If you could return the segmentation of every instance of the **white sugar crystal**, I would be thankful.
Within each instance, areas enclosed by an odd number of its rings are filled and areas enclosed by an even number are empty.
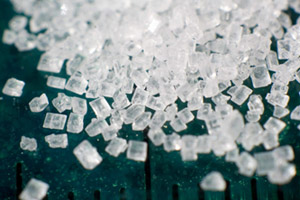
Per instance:
[[[23,200],[39,200],[43,199],[46,195],[49,188],[49,185],[46,183],[40,180],[34,179],[36,178],[31,178],[29,182],[28,182],[23,190],[19,196],[20,199]]]
[[[64,60],[60,58],[55,55],[51,55],[50,53],[44,53],[41,57],[39,62],[38,65],[37,69],[41,71],[49,72],[58,73],[60,72],[63,65]]]
[[[132,130],[136,130],[136,131],[140,130],[140,131],[145,129],[148,125],[150,122],[151,114],[152,116],[151,112],[144,112],[144,113],[140,115],[140,116],[136,118],[134,122],[132,124]]]
[[[49,147],[54,148],[66,148],[68,145],[68,138],[67,134],[52,134],[45,136],[45,140],[49,145]]]
[[[71,76],[71,75],[75,73],[83,63],[83,62],[85,59],[85,57],[81,55],[77,54],[76,56],[75,54],[75,57],[69,60],[68,61],[66,65],[66,70],[67,74]]]
[[[255,122],[253,123],[247,123],[245,126],[244,130],[243,130],[239,139],[239,140],[244,148],[248,151],[252,150],[254,147],[261,144],[263,140],[264,135],[263,133],[263,129],[259,123]]]
[[[177,113],[177,117],[184,123],[187,123],[192,121],[194,119],[194,115],[192,114],[188,108],[185,108],[181,110]]]
[[[92,119],[92,120],[90,124],[86,126],[85,130],[87,134],[91,137],[93,137],[98,135],[104,131],[108,126],[107,122],[103,119]]]
[[[231,98],[228,96],[224,95],[221,93],[218,94],[213,97],[212,96],[212,101],[217,105],[223,105],[227,103],[227,101]]]
[[[133,81],[138,87],[143,88],[147,82],[149,78],[149,76],[142,68],[138,68],[140,69],[133,70],[131,74],[131,77]]]
[[[124,123],[127,124],[133,123],[137,117],[138,117],[142,114],[144,113],[145,107],[146,106],[140,105],[133,105],[126,109],[126,110],[124,114]]]
[[[88,85],[88,81],[85,78],[82,73],[77,71],[71,76],[67,82],[66,86],[65,84],[65,89],[67,90],[75,93],[81,95],[86,92],[86,89]]]
[[[29,105],[31,112],[42,112],[49,104],[48,99],[45,93],[43,93],[40,97],[36,97],[32,99],[29,103]]]
[[[116,138],[112,139],[105,149],[106,152],[112,156],[117,157],[127,149],[127,141],[125,139],[119,138]]]
[[[264,128],[270,132],[274,134],[278,134],[285,128],[286,124],[282,121],[278,119],[271,117],[270,117],[264,125]]]
[[[28,33],[27,30],[23,29],[17,33],[17,38],[15,42],[15,46],[18,50],[19,51],[28,51],[34,49],[36,46],[36,36],[33,34]]]
[[[270,51],[268,55],[267,56],[266,60],[267,62],[266,61],[269,70],[276,71],[279,64],[277,57],[277,53],[273,51]]]
[[[148,137],[152,142],[155,146],[159,146],[163,144],[165,140],[166,136],[162,129],[158,128],[160,129],[153,129],[151,128],[148,133]]]
[[[198,111],[197,114],[197,119],[204,120],[208,114],[209,115],[211,112],[212,114],[212,109],[211,104],[207,103],[204,103]]]
[[[16,32],[21,30],[24,29],[27,24],[28,21],[26,17],[24,16],[14,16],[9,22],[9,28],[14,31],[16,31]]]
[[[57,110],[57,111],[61,113],[65,111],[66,110],[71,110],[72,106],[71,105],[71,97],[68,96],[63,93],[58,93],[58,96],[52,100],[53,107],[54,106]]]
[[[234,110],[229,114],[224,119],[222,123],[222,132],[230,136],[234,139],[238,138],[238,137],[243,130],[245,125],[244,120],[242,115],[238,110]]]
[[[20,145],[21,149],[31,151],[36,151],[37,147],[37,144],[36,139],[32,138],[27,138],[29,137],[22,136],[21,139]]]
[[[277,106],[286,107],[289,101],[290,96],[280,93],[282,92],[270,92],[272,93],[268,93],[265,98],[266,98],[267,101],[274,106]]]
[[[226,153],[225,160],[227,162],[236,162],[239,157],[239,149],[237,148],[235,149],[234,149]]]
[[[285,108],[278,106],[276,106],[274,107],[273,116],[277,118],[282,118],[288,115],[290,112],[287,108]]]
[[[16,97],[20,97],[21,96],[23,92],[23,88],[25,84],[25,82],[18,80],[14,78],[11,78],[7,80],[4,86],[2,91],[3,93],[4,94],[10,96]]]
[[[147,144],[146,142],[130,140],[128,143],[128,147],[126,157],[127,155],[127,158],[132,160],[145,162],[147,158]]]
[[[246,152],[242,152],[236,162],[236,166],[237,165],[239,169],[239,173],[246,176],[250,176],[249,177],[253,175],[257,167],[257,162],[250,154]]]
[[[89,141],[85,140],[81,142],[73,151],[74,154],[83,167],[88,170],[91,170],[98,166],[102,161],[103,160],[102,158],[97,151],[97,149],[91,145]]]
[[[72,111],[77,114],[85,115],[87,112],[87,101],[85,99],[77,97],[72,97],[71,102],[72,107]]]
[[[187,127],[185,123],[181,121],[182,120],[178,118],[174,118],[170,123],[170,126],[177,132],[183,131],[183,130],[187,129]]]
[[[159,97],[157,97],[149,96],[146,103],[146,106],[151,109],[156,110],[164,110],[166,106],[162,101],[163,100]]]
[[[114,101],[112,105],[114,107],[112,108],[119,109],[123,109],[129,106],[130,104],[129,100],[128,99],[126,93],[121,90],[117,90],[113,95],[113,97]]]
[[[267,175],[269,171],[274,170],[276,167],[276,158],[274,156],[273,152],[269,151],[271,152],[267,152],[255,153],[254,156],[257,162],[257,172],[256,170],[257,175],[262,176]]]
[[[111,112],[111,108],[110,106],[104,97],[99,97],[98,99],[94,100],[89,103],[97,117],[98,118],[105,118],[109,116]]]
[[[292,147],[293,146],[287,145],[283,146],[277,148],[273,150],[273,152],[277,159],[285,160],[286,161],[290,161],[294,160],[295,156],[294,151]]]
[[[197,143],[197,137],[192,135],[183,135],[181,139],[181,156],[183,161],[190,161],[197,160],[198,156],[197,155],[196,147]]]
[[[216,171],[212,171],[204,177],[200,184],[200,186],[203,190],[210,191],[224,191],[226,188],[226,182],[223,177],[221,173]]]
[[[64,129],[67,118],[67,115],[61,114],[52,113],[48,112],[47,114],[46,112],[46,116],[44,121],[43,128],[54,129],[58,130],[62,130]]]
[[[65,88],[66,80],[67,79],[59,77],[53,76],[49,76],[47,79],[47,86],[50,87],[58,89],[63,89]]]
[[[147,101],[149,94],[150,93],[138,87],[135,90],[134,94],[132,98],[132,104],[136,104],[145,105]]]
[[[274,132],[270,132],[266,130],[266,131],[263,132],[263,145],[266,150],[269,150],[279,146],[279,143],[278,134],[272,133]]]
[[[210,115],[206,116],[205,123],[207,129],[209,134],[212,134],[220,132],[222,127],[222,120],[221,116],[217,113],[211,113]]]
[[[212,142],[213,142],[211,137],[208,135],[202,135],[198,136],[196,147],[196,152],[202,154],[207,154],[211,152],[212,146]]]
[[[296,106],[292,112],[291,111],[290,118],[293,120],[298,120],[299,122],[300,118],[300,106]]]
[[[170,135],[166,135],[163,145],[164,150],[168,152],[172,151],[176,151],[181,149],[181,139],[179,135],[174,132]]]
[[[74,133],[79,133],[83,130],[84,124],[83,119],[84,121],[84,119],[83,115],[78,114],[74,113],[70,113],[67,124],[67,132]]]
[[[103,130],[102,135],[104,140],[107,141],[111,140],[117,137],[118,130],[116,126],[112,125],[110,126],[109,126]]]
[[[282,185],[280,184],[285,184],[291,181],[291,180],[296,174],[296,168],[294,164],[286,163],[286,164],[278,166],[275,170],[272,170],[272,171],[268,173],[268,180],[273,184],[277,184]]]
[[[254,88],[258,88],[265,87],[271,84],[272,81],[271,80],[268,70],[265,66],[256,66],[255,68],[254,66],[251,76],[252,83]]]
[[[196,97],[191,97],[191,98],[188,102],[188,107],[190,111],[192,111],[197,110],[201,108],[203,104],[203,97],[201,96],[194,96]]]
[[[7,29],[3,32],[2,41],[5,45],[6,44],[10,45],[14,43],[17,37],[17,35],[14,31],[8,30]]]
[[[229,94],[232,96],[231,101],[232,101],[238,105],[242,105],[247,99],[252,92],[253,91],[249,88],[243,85],[239,85],[241,86],[235,86],[231,87],[228,91],[228,95]]]
[[[166,115],[167,122],[168,121],[170,121],[175,118],[176,115],[178,110],[177,105],[178,104],[173,104],[169,106],[165,109]]]
[[[251,95],[249,98],[249,100],[247,104],[248,107],[250,111],[254,111],[256,113],[260,115],[263,114],[264,110],[264,105],[262,101],[262,97],[259,95]]]
[[[166,121],[167,119],[166,113],[163,111],[156,111],[153,116],[150,123],[149,122],[149,127],[154,129],[158,129],[162,127]]]

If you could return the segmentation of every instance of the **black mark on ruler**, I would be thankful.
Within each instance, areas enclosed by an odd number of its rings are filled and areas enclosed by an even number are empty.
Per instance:
[[[150,145],[149,140],[147,136],[149,129],[149,127],[147,127],[143,132],[144,137],[144,141],[147,142],[147,158],[145,162],[145,168],[144,166],[145,172],[145,176],[146,192],[146,198],[147,200],[151,200],[151,175],[150,158],[150,151],[149,147]]]
[[[120,191],[120,200],[126,200],[126,192],[125,188],[121,188]]]
[[[257,186],[256,179],[254,178],[252,179],[251,180],[251,186],[252,196],[252,200],[257,200]]]
[[[198,190],[198,200],[204,200],[205,199],[205,195],[204,190],[198,185],[200,184],[197,184]]]
[[[75,199],[74,196],[73,192],[69,192],[68,195],[68,200],[74,200]]]
[[[284,195],[281,187],[280,187],[278,184],[277,189],[278,200],[284,200]]]
[[[18,197],[20,194],[22,190],[22,165],[21,163],[17,163],[16,168],[16,199],[18,199]]]
[[[179,198],[178,185],[176,184],[175,183],[172,187],[172,194],[173,200],[178,200]]]
[[[227,179],[226,181],[227,187],[226,186],[225,195],[225,200],[231,200],[230,184],[230,183]]]
[[[100,200],[101,196],[100,198],[101,194],[100,196],[100,191],[99,190],[95,190],[94,193],[94,200]]]

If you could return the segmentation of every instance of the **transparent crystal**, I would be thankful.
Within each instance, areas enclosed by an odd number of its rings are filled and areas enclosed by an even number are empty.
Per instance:
[[[166,120],[166,115],[164,111],[156,111],[153,116],[149,124],[149,127],[153,129],[158,129],[162,127],[166,121],[167,119]]]
[[[138,116],[132,124],[132,130],[138,131],[138,130],[142,131],[143,130],[147,127],[150,122],[150,119],[152,114],[149,112],[144,112],[144,113]]]
[[[151,128],[148,133],[148,135],[147,133],[148,137],[152,142],[155,146],[159,146],[163,144],[165,141],[166,136],[162,129],[158,128],[160,129],[153,129]]]
[[[177,118],[173,118],[175,119],[171,120],[170,125],[176,132],[179,132],[184,130],[188,128],[187,127],[185,123],[180,120],[182,119]]]
[[[86,80],[81,72],[75,72],[69,79],[65,87],[66,90],[73,92],[77,94],[81,95],[86,92],[86,89],[88,85],[88,81]]]
[[[80,114],[72,113],[70,113],[67,124],[67,132],[74,133],[78,134],[79,133],[83,130],[84,124],[83,119],[84,121],[84,116]]]
[[[272,81],[271,80],[268,69],[264,66],[257,66],[253,68],[251,76],[252,83],[254,88],[258,88],[265,87],[271,84]]]
[[[17,32],[23,29],[24,29],[27,24],[28,21],[26,17],[24,16],[14,16],[9,22],[9,28],[14,31]]]
[[[54,129],[58,130],[62,130],[64,129],[67,118],[67,115],[62,114],[52,113],[48,112],[47,114],[46,112],[46,116],[44,121],[43,128]]]
[[[179,135],[174,132],[170,135],[166,135],[163,145],[164,150],[168,152],[172,151],[176,151],[181,149],[181,139]]]
[[[181,139],[181,156],[183,161],[190,161],[197,160],[198,156],[197,155],[196,147],[197,143],[197,137],[192,135],[183,135]]]
[[[3,32],[2,41],[3,43],[8,45],[12,45],[16,40],[17,39],[17,35],[14,31],[8,30],[7,29]]]
[[[53,107],[54,106],[57,110],[57,111],[61,113],[65,111],[66,110],[71,110],[72,107],[71,102],[71,97],[68,96],[63,93],[58,93],[58,96],[52,100]]]
[[[127,124],[133,123],[137,117],[139,117],[143,112],[144,114],[145,106],[141,105],[133,105],[126,109],[124,116],[125,114],[124,119],[124,123]]]
[[[236,162],[236,164],[239,169],[239,173],[246,176],[250,176],[249,177],[253,175],[257,167],[257,162],[250,154],[246,152],[242,152]]]
[[[33,178],[31,178],[29,182],[26,184],[25,188],[24,188],[19,196],[20,199],[23,200],[38,200],[43,199],[46,195],[49,188],[49,185],[46,183],[40,180]]]
[[[276,159],[273,154],[273,152],[269,151],[271,152],[267,152],[255,153],[254,156],[257,162],[257,172],[256,170],[257,175],[262,176],[267,175],[269,171],[270,171],[276,168]]]
[[[225,157],[225,161],[228,162],[236,162],[239,157],[239,149],[237,148],[235,149],[234,149],[230,151],[227,152]]]
[[[23,91],[23,87],[25,86],[25,82],[23,81],[18,80],[14,78],[11,78],[7,80],[2,90],[3,94],[10,96],[16,97],[20,97],[22,95]]]
[[[85,140],[84,139],[79,145],[74,148],[73,153],[76,157],[80,163],[85,169],[90,170],[94,169],[96,167],[102,162],[102,158],[97,151],[97,149],[91,145],[89,141]]]
[[[77,114],[84,115],[87,113],[87,101],[85,99],[77,97],[72,97],[71,102],[72,107],[72,111]]]
[[[253,91],[249,88],[243,85],[239,85],[241,86],[235,86],[231,87],[228,91],[228,95],[229,94],[232,96],[231,101],[232,101],[238,105],[242,105],[247,99],[252,92]]]
[[[177,113],[177,117],[184,123],[187,123],[192,121],[194,119],[194,115],[192,114],[188,108],[185,108],[181,110]]]
[[[116,126],[112,125],[110,126],[109,126],[103,130],[102,135],[104,140],[107,141],[111,140],[117,137],[118,130]]]
[[[43,93],[40,97],[36,97],[32,99],[29,103],[29,107],[32,113],[33,112],[42,112],[49,104],[48,99],[45,93]]]
[[[267,177],[270,182],[270,183],[274,184],[278,184],[280,185],[289,183],[291,180],[296,174],[296,168],[294,164],[286,163],[286,164],[278,166],[276,169],[269,172]]]
[[[300,106],[296,106],[292,112],[291,111],[290,118],[293,120],[298,120],[299,122],[300,118]]]
[[[87,134],[91,137],[93,137],[98,135],[104,131],[108,126],[107,122],[103,119],[92,119],[92,120],[90,124],[86,126],[85,130]]]
[[[32,138],[27,138],[29,137],[22,136],[21,139],[20,145],[21,149],[31,151],[36,151],[37,147],[37,144],[36,139]]]
[[[264,125],[264,128],[269,131],[269,132],[274,134],[278,134],[285,128],[286,124],[282,121],[278,119],[271,117],[270,117]]]
[[[265,98],[268,102],[269,103],[274,106],[278,106],[285,107],[288,105],[289,99],[290,97],[287,95],[283,94],[280,92],[270,92],[272,93],[268,93]]]
[[[60,73],[61,70],[63,65],[64,60],[57,56],[47,52],[42,55],[38,64],[37,70],[41,71],[56,73]]]
[[[65,88],[66,80],[65,78],[62,78],[54,76],[49,76],[47,80],[47,86],[50,87],[58,89],[63,89]]]
[[[68,139],[67,134],[53,134],[45,136],[45,140],[49,145],[49,147],[54,148],[66,148],[68,145]]]
[[[196,152],[202,154],[207,154],[211,152],[212,146],[212,142],[213,142],[212,138],[208,135],[200,135],[199,137],[198,135],[196,147]]]
[[[287,145],[283,146],[277,148],[273,150],[273,153],[277,160],[281,160],[279,159],[286,161],[290,161],[294,160],[295,156],[294,151],[292,147],[293,146]]]
[[[145,162],[147,158],[147,144],[146,142],[130,140],[128,143],[128,147],[126,157],[127,155],[127,158],[132,160]]]
[[[212,109],[211,104],[207,103],[204,103],[202,107],[197,111],[197,119],[203,120],[206,119],[207,115],[210,115],[208,114],[212,113],[213,110]]]
[[[112,156],[117,157],[127,149],[127,141],[125,139],[119,138],[114,138],[114,140],[113,138],[107,146],[106,145],[105,151]]]
[[[203,190],[208,191],[224,191],[226,188],[226,182],[223,177],[221,173],[216,171],[211,171],[213,172],[208,173],[202,180],[200,184],[200,186]]]
[[[111,112],[111,108],[110,106],[104,97],[99,97],[98,99],[94,100],[89,103],[97,117],[98,118],[105,118],[109,116]]]

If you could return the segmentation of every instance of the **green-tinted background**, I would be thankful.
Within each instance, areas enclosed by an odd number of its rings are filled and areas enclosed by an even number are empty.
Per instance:
[[[46,88],[46,77],[50,74],[38,72],[36,68],[41,52],[36,50],[20,53],[14,46],[10,46],[0,43],[0,88],[2,88],[8,78],[14,77],[26,82],[22,98],[13,98],[0,94],[0,117],[0,199],[17,199],[17,195],[24,187],[30,178],[34,177],[51,184],[46,198],[51,200],[70,199],[118,199],[233,199],[300,199],[300,179],[298,174],[289,184],[280,187],[268,183],[266,179],[262,177],[247,178],[238,174],[235,164],[225,162],[223,157],[218,158],[212,154],[206,155],[199,155],[199,159],[194,162],[182,162],[179,152],[166,153],[161,147],[156,147],[149,142],[148,159],[146,163],[132,161],[127,159],[124,154],[117,158],[111,157],[103,150],[107,144],[103,140],[101,135],[90,139],[84,132],[80,134],[69,134],[69,145],[67,149],[50,149],[44,140],[44,136],[53,133],[63,133],[63,131],[53,131],[41,128],[46,111],[56,112],[51,104],[43,113],[34,114],[29,111],[28,102],[45,91],[51,101],[57,94],[58,90]],[[91,171],[83,169],[71,152],[83,139],[87,139],[97,148],[104,160],[97,168]],[[288,125],[280,136],[280,145],[289,144],[294,147],[296,158],[294,162],[299,170],[300,162],[300,150],[299,146],[300,132],[296,129],[298,122],[289,120],[289,115],[283,119]],[[228,182],[229,186],[225,192],[205,192],[201,191],[198,184],[205,175],[212,170],[219,170]],[[0,38],[8,22],[15,14],[9,0],[0,0]],[[38,148],[37,152],[22,151],[19,146],[21,135],[37,138]],[[291,98],[288,108],[291,110],[300,103],[299,97],[300,85],[294,81],[290,86],[289,94]],[[142,132],[132,131],[130,126],[126,126],[120,131],[120,136],[128,139],[147,140]],[[205,134],[204,123],[198,120],[189,124],[188,129],[180,134],[191,134],[198,135]],[[273,111],[271,106],[265,102],[265,112],[261,120],[262,125],[271,116]],[[262,89],[254,90],[254,93],[264,96],[271,88],[267,87]],[[90,109],[85,120],[86,125],[94,115]],[[245,103],[241,108],[235,107],[245,114],[247,107]],[[262,147],[256,147],[253,152],[265,151]],[[247,80],[245,84],[252,88],[251,81]],[[173,130],[166,128],[166,133],[170,134]],[[295,21],[297,16],[289,11]],[[276,49],[274,41],[271,48]],[[74,94],[66,92],[66,94],[74,96]]]

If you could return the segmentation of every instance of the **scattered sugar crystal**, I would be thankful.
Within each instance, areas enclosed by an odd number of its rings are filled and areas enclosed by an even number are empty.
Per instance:
[[[221,173],[216,171],[212,171],[204,177],[200,184],[200,186],[203,190],[208,191],[224,191],[226,188],[226,182],[223,177]]]
[[[9,22],[9,28],[14,31],[17,32],[23,29],[24,29],[27,24],[28,21],[26,17],[24,16],[14,16]]]
[[[129,106],[130,104],[130,103],[125,93],[121,90],[117,90],[114,94],[113,97],[114,101],[112,105],[114,107],[112,108],[119,109],[123,109]]]
[[[66,70],[67,74],[71,76],[72,75],[76,72],[83,63],[83,62],[85,59],[85,57],[81,55],[77,54],[76,56],[75,54],[75,57],[69,60],[68,61],[66,64]]]
[[[42,55],[38,64],[37,70],[38,69],[40,71],[51,72],[56,73],[60,73],[61,70],[63,65],[64,60],[55,55],[50,54],[52,53],[47,53],[47,52]]]
[[[285,128],[286,124],[282,121],[278,119],[271,117],[270,117],[264,125],[264,128],[270,132],[274,134],[278,134]]]
[[[199,136],[198,136],[197,140],[196,149],[197,153],[203,154],[207,154],[211,152],[212,146],[212,138],[208,135],[201,135]]]
[[[299,122],[300,118],[300,106],[296,106],[292,112],[291,111],[290,118],[293,120],[298,120]]]
[[[255,111],[251,110],[249,110],[245,116],[246,120],[249,122],[257,122],[261,119],[261,115]]]
[[[164,150],[168,152],[172,151],[176,151],[181,149],[181,139],[179,135],[174,132],[170,135],[166,135],[163,145]]]
[[[149,124],[149,127],[154,129],[158,129],[162,127],[166,121],[167,120],[166,117],[167,119],[165,112],[163,111],[156,111],[153,116]]]
[[[277,57],[277,53],[274,51],[270,51],[268,55],[267,54],[266,62],[269,70],[276,71],[278,67],[279,63]]]
[[[68,139],[67,134],[53,134],[45,136],[45,140],[49,145],[49,147],[54,148],[66,148],[68,145]]]
[[[239,85],[241,86],[235,86],[231,87],[228,91],[228,95],[229,94],[232,96],[231,101],[232,101],[238,105],[242,105],[247,99],[252,92],[253,91],[249,88],[243,85]]]
[[[83,130],[84,124],[84,116],[80,114],[72,113],[70,113],[67,124],[67,132],[74,133],[79,133]]]
[[[195,97],[191,97],[191,98],[188,102],[188,109],[191,111],[197,110],[201,108],[203,104],[203,97],[201,96],[197,96]]]
[[[234,139],[238,138],[238,137],[243,130],[245,126],[244,120],[242,115],[238,110],[234,110],[229,114],[224,119],[222,123],[222,132],[223,132],[227,135],[231,136]]]
[[[278,59],[289,59],[294,57],[293,52],[294,52],[296,47],[294,42],[292,40],[288,39],[284,40],[279,40],[277,41],[277,45]]]
[[[263,133],[263,129],[259,123],[255,122],[251,122],[246,124],[243,131],[242,132],[240,137],[239,140],[244,148],[248,151],[251,151],[254,147],[259,145],[262,143],[264,135]]]
[[[273,132],[270,132],[267,130],[263,132],[263,145],[265,149],[269,150],[279,146],[278,134],[274,134]]]
[[[275,106],[273,112],[273,116],[277,118],[282,118],[288,115],[290,112],[287,108],[284,108],[279,106]]]
[[[143,70],[145,69],[139,68],[134,70],[133,70],[131,74],[131,77],[133,81],[138,87],[143,88],[147,82],[149,78],[149,75]]]
[[[151,128],[148,133],[148,137],[152,142],[155,146],[159,146],[163,144],[165,140],[166,136],[162,129],[158,128],[160,129],[153,129]]]
[[[278,92],[283,94],[287,94],[287,93],[289,89],[289,88],[286,84],[282,83],[275,82],[274,84],[273,82],[271,89],[271,93],[274,92]]]
[[[183,135],[181,139],[181,156],[183,161],[190,161],[197,160],[198,156],[197,155],[196,147],[197,143],[197,137],[192,135]]]
[[[110,123],[116,126],[120,129],[121,129],[123,124],[123,120],[121,115],[119,111],[117,110],[113,110],[111,114],[110,121]]]
[[[31,112],[42,112],[49,104],[48,99],[45,93],[43,93],[40,97],[36,97],[32,99],[29,103],[29,105]]]
[[[257,175],[262,176],[267,175],[269,171],[271,171],[275,169],[276,167],[276,157],[274,157],[274,155],[272,151],[267,152],[255,153],[254,156],[257,162],[257,172],[256,170]]]
[[[112,139],[117,137],[118,130],[116,126],[112,125],[109,126],[103,130],[102,135],[104,140],[107,141],[112,140]]]
[[[89,103],[97,117],[98,118],[105,118],[109,116],[111,112],[111,108],[110,106],[104,97],[99,97],[98,99],[94,100]]]
[[[247,104],[248,107],[250,111],[254,111],[260,115],[263,114],[264,110],[264,105],[262,101],[262,97],[259,95],[251,95],[249,98],[249,100]]]
[[[66,80],[67,79],[59,77],[53,76],[49,76],[47,79],[47,86],[50,87],[58,89],[63,89],[65,88]]]
[[[218,94],[213,97],[212,96],[212,101],[217,105],[223,105],[227,103],[227,101],[231,98],[228,96],[224,95],[221,93]]]
[[[142,114],[144,113],[145,107],[146,106],[140,105],[133,105],[126,109],[126,110],[124,114],[125,115],[124,118],[124,123],[127,124],[133,123],[137,117],[138,117]]]
[[[227,162],[236,162],[239,157],[239,149],[237,148],[235,149],[234,149],[226,153],[225,160]]]
[[[102,161],[103,160],[102,158],[97,151],[97,149],[91,145],[89,141],[85,140],[84,140],[76,147],[75,148],[73,151],[74,154],[83,167],[88,170],[91,170],[98,166]]]
[[[151,109],[156,110],[164,110],[166,106],[162,101],[163,100],[159,97],[157,97],[149,96],[147,100],[146,106]]]
[[[125,139],[119,138],[116,138],[112,139],[105,149],[106,152],[112,156],[117,157],[127,149],[127,141]]]
[[[126,157],[127,155],[127,158],[132,160],[145,162],[147,158],[147,144],[146,142],[130,140],[128,143],[128,147]]]
[[[71,97],[68,96],[63,93],[58,93],[58,96],[52,100],[52,103],[55,108],[56,108],[59,113],[61,113],[65,111],[66,110],[71,110],[72,106],[71,103],[71,99],[72,101]]]
[[[3,93],[4,94],[10,96],[16,97],[20,97],[21,96],[23,92],[23,88],[25,84],[25,82],[18,80],[14,78],[11,78],[7,80],[4,86],[2,91]]]
[[[85,78],[82,73],[77,71],[71,76],[67,82],[66,86],[65,84],[65,89],[67,90],[75,93],[81,95],[86,92],[86,89],[88,85],[88,81]]]
[[[237,165],[239,169],[239,173],[246,176],[250,176],[249,177],[253,175],[257,167],[257,162],[250,154],[246,152],[242,152],[236,162],[236,166]]]
[[[287,145],[283,146],[277,148],[273,150],[273,152],[277,159],[285,160],[286,161],[290,161],[294,160],[295,156],[294,151],[292,147],[293,146]]]
[[[204,120],[208,114],[209,116],[210,112],[211,114],[213,110],[212,109],[211,104],[207,103],[204,103],[202,107],[197,111],[197,119]]]
[[[177,117],[184,123],[187,123],[192,121],[194,119],[194,115],[192,114],[188,108],[185,108],[181,110],[177,113]]]
[[[25,188],[24,188],[19,196],[20,199],[23,200],[39,200],[43,199],[46,195],[49,188],[49,185],[46,183],[40,180],[33,178],[31,178],[29,182],[26,184]]]
[[[150,121],[151,115],[152,115],[151,112],[144,112],[144,113],[138,116],[132,124],[132,130],[136,130],[136,131],[140,130],[140,131],[145,129],[148,125]]]
[[[173,118],[175,119],[171,120],[170,125],[176,132],[179,132],[184,130],[188,128],[187,127],[185,123],[183,122],[182,121],[182,120],[178,118]]]
[[[296,168],[294,164],[287,163],[279,166],[275,169],[269,172],[267,177],[270,182],[270,183],[274,184],[278,184],[280,185],[289,183],[291,180],[296,174]]]
[[[58,130],[62,130],[64,129],[67,118],[67,115],[62,114],[52,113],[48,112],[47,114],[46,112],[46,116],[44,121],[43,128],[54,129]]]
[[[33,34],[29,34],[24,28],[17,33],[17,37],[15,42],[15,46],[20,52],[24,51],[28,51],[34,49],[36,46],[36,36]]]
[[[72,97],[71,102],[72,107],[72,111],[77,114],[85,115],[87,112],[87,101],[85,99],[77,97]]]
[[[287,95],[283,94],[280,92],[270,92],[272,93],[268,93],[265,98],[268,102],[269,103],[274,106],[278,106],[285,107],[288,105],[289,99],[290,97]]]
[[[271,80],[268,69],[264,66],[256,66],[255,68],[254,66],[251,76],[252,83],[254,88],[258,88],[265,87],[271,84],[272,81]]]
[[[173,104],[169,106],[165,109],[167,121],[170,121],[174,119],[176,115],[178,110],[177,105],[178,104]]]
[[[224,118],[225,118],[229,115],[230,115],[231,112],[233,112],[233,106],[229,104],[225,104],[223,105],[219,105],[215,107],[215,111],[221,115],[223,119]]]
[[[92,120],[90,124],[86,126],[85,130],[87,134],[91,137],[93,137],[98,135],[104,131],[108,126],[107,122],[103,119],[92,119]]]
[[[36,139],[32,138],[27,138],[29,137],[22,136],[21,139],[20,145],[21,149],[31,151],[36,151],[37,147],[37,144]]]
[[[17,35],[14,31],[8,30],[7,29],[3,32],[2,41],[4,44],[12,45],[15,41],[17,37]]]
[[[206,115],[205,124],[209,134],[212,134],[220,132],[222,127],[222,120],[221,116],[217,113],[213,113],[211,114],[207,116]]]

